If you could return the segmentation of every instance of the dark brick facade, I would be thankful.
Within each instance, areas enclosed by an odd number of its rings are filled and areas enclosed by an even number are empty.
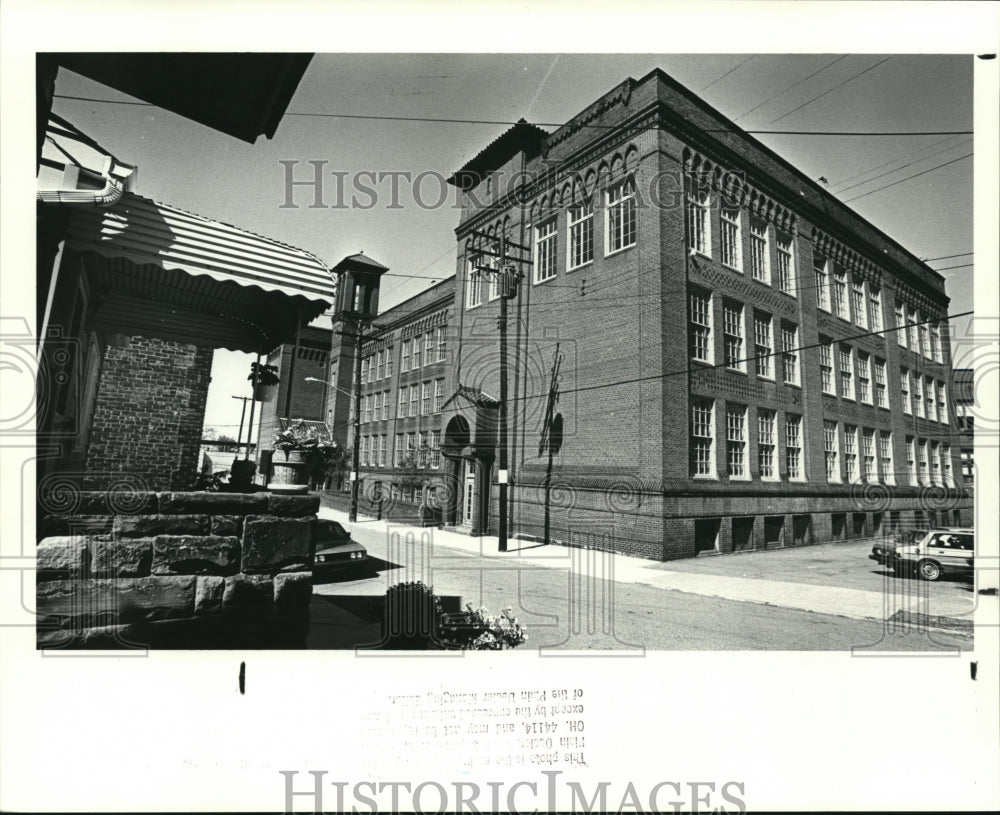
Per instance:
[[[148,490],[180,490],[193,488],[197,476],[201,438],[213,356],[212,349],[149,338],[131,337],[110,343],[105,351],[100,383],[91,427],[84,484],[86,489],[105,489],[126,477],[134,480],[137,488]]]

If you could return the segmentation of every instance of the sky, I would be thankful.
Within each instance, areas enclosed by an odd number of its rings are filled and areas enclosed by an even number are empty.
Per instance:
[[[249,145],[156,107],[112,103],[136,100],[67,71],[60,71],[55,94],[109,100],[94,102],[56,98],[53,108],[123,160],[138,166],[137,193],[306,249],[332,265],[345,256],[362,250],[391,269],[382,285],[381,306],[387,309],[455,271],[454,231],[459,219],[454,189],[441,182],[521,117],[552,130],[630,76],[637,80],[658,66],[746,130],[905,132],[973,130],[973,55],[848,54],[832,52],[802,55],[752,54],[316,54],[306,72],[273,139]],[[973,308],[973,174],[972,135],[844,136],[758,134],[758,139],[813,179],[825,178],[831,191],[852,208],[917,256],[944,272],[953,314]],[[249,356],[217,350],[205,426],[235,436],[242,404],[231,396],[246,394]],[[361,194],[351,180],[361,173],[407,172],[422,181],[416,193],[404,182],[394,196],[389,180],[366,179],[377,195]],[[321,208],[308,188],[288,189],[286,181],[312,179],[314,161],[325,162]]]

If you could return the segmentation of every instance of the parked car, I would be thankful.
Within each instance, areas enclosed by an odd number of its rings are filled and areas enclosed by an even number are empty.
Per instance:
[[[314,537],[315,551],[313,572],[320,575],[342,570],[350,570],[363,571],[368,565],[367,551],[363,545],[353,540],[350,533],[338,522],[319,518],[315,523]]]
[[[929,581],[935,581],[944,574],[971,575],[974,568],[974,530],[969,528],[937,528],[929,531],[916,543],[897,544],[891,553],[882,553],[897,574],[906,575],[916,572],[922,578]],[[870,558],[876,559],[875,547]]]

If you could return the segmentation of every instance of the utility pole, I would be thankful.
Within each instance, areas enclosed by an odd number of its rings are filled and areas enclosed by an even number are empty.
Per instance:
[[[246,412],[246,402],[251,401],[251,397],[242,397],[233,395],[235,396],[230,397],[242,401],[241,419],[237,441],[237,451],[236,458],[238,458],[238,450],[239,446],[242,442],[242,435],[244,424],[244,420]],[[251,431],[248,435],[248,445],[250,439]]]
[[[498,414],[499,424],[499,470],[498,474],[499,488],[499,540],[498,551],[506,553],[508,540],[507,515],[509,474],[508,469],[507,426],[507,389],[508,381],[507,358],[507,306],[510,288],[507,284],[506,251],[506,238],[501,233],[499,251],[499,267],[501,294],[499,310],[500,374],[500,402]]]
[[[363,323],[360,318],[356,321],[355,342],[354,393],[353,439],[351,485],[351,501],[349,515],[349,522],[357,522],[359,482],[361,389]]]

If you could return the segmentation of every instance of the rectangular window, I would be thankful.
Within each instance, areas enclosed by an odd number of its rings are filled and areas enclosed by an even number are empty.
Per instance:
[[[829,312],[830,308],[829,277],[828,269],[826,263],[819,261],[815,266],[817,303],[819,308]]]
[[[883,330],[882,309],[880,289],[876,285],[869,284],[869,326],[871,331],[878,332]]]
[[[937,408],[937,422],[944,424],[948,424],[949,420],[947,408],[945,385],[941,382],[936,382]]]
[[[885,360],[876,357],[874,364],[875,394],[875,404],[881,408],[888,408],[887,393],[887,369]]]
[[[693,250],[707,257],[711,257],[711,237],[709,212],[710,196],[709,192],[695,189],[695,184],[694,180],[689,180],[689,187],[687,195],[687,221],[689,249]]]
[[[377,379],[380,380],[385,378],[385,371],[387,355],[387,349],[382,349],[379,353],[378,357],[377,374]]]
[[[849,425],[845,424],[843,428],[843,451],[846,476],[848,483],[855,483],[858,479],[857,442],[857,427],[853,425]]]
[[[435,331],[437,346],[437,361],[441,362],[446,360],[446,331],[444,327],[438,326]]]
[[[918,485],[919,483],[916,467],[915,442],[914,437],[910,436],[906,436],[907,475],[910,485]]]
[[[401,433],[395,435],[395,445],[393,455],[393,466],[398,468],[402,465],[404,454],[404,437]]]
[[[713,443],[714,437],[714,401],[706,399],[693,399],[691,410],[691,438],[690,442],[691,460],[691,468],[693,476],[714,477],[715,471]]]
[[[934,381],[931,377],[927,377],[925,383],[926,417],[929,421],[934,421],[936,411],[935,404]]]
[[[386,464],[387,444],[387,435],[382,435],[378,437],[378,466],[383,468]]]
[[[727,442],[727,456],[728,474],[730,478],[743,479],[748,477],[746,466],[746,406],[740,405],[727,405],[726,412]]]
[[[918,417],[925,417],[924,407],[923,386],[923,378],[917,374],[913,375],[913,393],[915,413]]]
[[[768,410],[758,410],[758,462],[761,479],[774,480],[777,474],[775,467],[775,434],[776,412]]]
[[[926,322],[922,322],[918,327],[919,333],[919,353],[926,357],[930,357],[929,327]]]
[[[366,383],[368,378],[369,361],[369,357],[363,357],[361,363],[361,369],[360,380],[362,384]]]
[[[411,369],[416,370],[422,367],[422,335],[417,335],[413,337],[412,344],[412,364]]]
[[[837,482],[841,481],[838,459],[839,448],[838,447],[838,440],[837,423],[832,421],[824,421],[824,459],[826,476],[828,481],[833,482]]]
[[[434,360],[433,354],[435,346],[434,336],[432,332],[428,331],[424,336],[424,365],[430,365]]]
[[[900,382],[903,410],[904,414],[910,415],[912,412],[912,407],[910,391],[910,377],[909,370],[904,367],[900,369]]]
[[[422,415],[428,415],[431,413],[432,395],[432,383],[429,381],[422,383],[422,390],[421,409]]]
[[[407,418],[407,391],[405,387],[400,387],[398,394],[398,405],[397,418]]]
[[[413,417],[418,415],[418,385],[412,384],[409,389],[409,415]]]
[[[394,356],[394,346],[390,346],[387,352],[386,367],[386,378],[390,378],[393,376]]]
[[[864,428],[862,434],[862,444],[863,466],[864,477],[866,482],[873,482],[878,480],[878,476],[876,468],[875,449],[875,433],[874,429]]]
[[[922,353],[919,345],[918,334],[916,324],[918,320],[917,310],[907,308],[907,347],[912,350],[918,353]]]
[[[854,315],[854,321],[860,327],[867,328],[868,324],[867,315],[867,307],[864,289],[864,281],[861,281],[852,279],[852,307]]]
[[[768,228],[766,222],[752,219],[750,228],[751,256],[751,278],[770,285],[770,264],[768,240]]]
[[[466,308],[471,309],[482,305],[482,276],[479,270],[470,262],[468,267],[466,289]],[[400,369],[405,372],[405,366]]]
[[[536,227],[535,232],[534,259],[534,282],[537,284],[554,278],[556,274],[556,231],[557,223],[554,217],[546,223]]]
[[[853,350],[848,346],[842,344],[839,348],[840,380],[841,385],[840,394],[842,398],[853,399],[855,397],[853,385]]]
[[[422,468],[426,467],[428,462],[428,446],[426,436],[426,432],[420,430],[418,433],[417,460],[417,467]]]
[[[407,463],[409,464],[413,463],[416,457],[416,432],[411,432],[406,434],[406,447]]]
[[[440,466],[439,431],[435,431],[431,430],[429,434],[430,454],[430,467],[437,470]]]
[[[689,295],[689,352],[692,359],[709,363],[713,361],[711,330],[712,324],[712,312],[711,295],[706,292],[692,290]]]
[[[444,391],[444,379],[439,379],[434,381],[434,394],[433,399],[434,409],[434,413],[438,413],[442,410]]]
[[[832,343],[827,342],[821,336],[820,357],[820,367],[822,391],[827,394],[835,394],[833,383],[833,356]]]
[[[592,201],[587,201],[578,206],[570,208],[568,214],[569,246],[568,269],[574,269],[593,261],[593,206]]]
[[[949,444],[941,444],[942,477],[945,485],[951,487],[955,486],[953,475],[951,457],[951,449]]]
[[[739,219],[740,215],[739,210],[724,209],[720,212],[722,263],[738,271],[742,269],[742,251]]]
[[[930,354],[932,359],[940,364],[943,360],[941,349],[941,330],[939,324],[932,324],[930,327]]]
[[[368,447],[369,437],[365,436],[360,437],[359,452],[359,464],[362,466],[368,466],[369,461],[368,458]]]
[[[496,258],[491,258],[489,271],[483,273],[488,281],[488,301],[492,302],[500,298],[501,292],[501,279],[498,273]]]
[[[941,473],[940,445],[938,441],[931,441],[930,444],[931,483],[937,485],[942,484]]]
[[[895,484],[895,478],[893,466],[892,449],[892,436],[890,431],[879,431],[879,462],[883,481],[890,484]]]
[[[902,347],[908,348],[908,329],[905,322],[904,307],[902,304],[897,304],[894,311],[895,317],[895,325],[898,344]]]
[[[928,450],[928,444],[926,440],[918,440],[918,475],[920,483],[925,485],[929,483]]]
[[[730,369],[744,371],[743,336],[743,306],[726,300],[723,305],[724,327],[724,338],[725,366]]]
[[[410,357],[410,347],[411,345],[410,340],[402,340],[402,347],[400,372],[404,373],[409,371]]]
[[[381,416],[382,420],[388,420],[390,416],[391,405],[390,400],[390,391],[387,390],[382,393],[382,409]]]
[[[792,238],[777,235],[777,265],[776,272],[778,289],[786,294],[795,295],[795,290],[794,262]]]
[[[802,417],[794,414],[786,414],[785,423],[786,465],[789,480],[802,480],[803,472],[801,459]]]
[[[782,325],[782,346],[783,380],[786,384],[799,385],[798,347],[798,326]]]
[[[847,302],[847,282],[846,271],[839,269],[835,269],[833,277],[833,287],[832,292],[833,308],[833,312],[836,316],[849,321]]]
[[[771,315],[758,312],[754,312],[755,357],[757,377],[773,379],[773,369],[772,320]]]
[[[607,194],[606,228],[607,254],[611,254],[636,244],[636,209],[635,194],[631,181],[627,180],[608,189]]]
[[[870,356],[867,352],[857,351],[858,381],[857,380],[858,389],[858,400],[871,405],[870,374]]]

